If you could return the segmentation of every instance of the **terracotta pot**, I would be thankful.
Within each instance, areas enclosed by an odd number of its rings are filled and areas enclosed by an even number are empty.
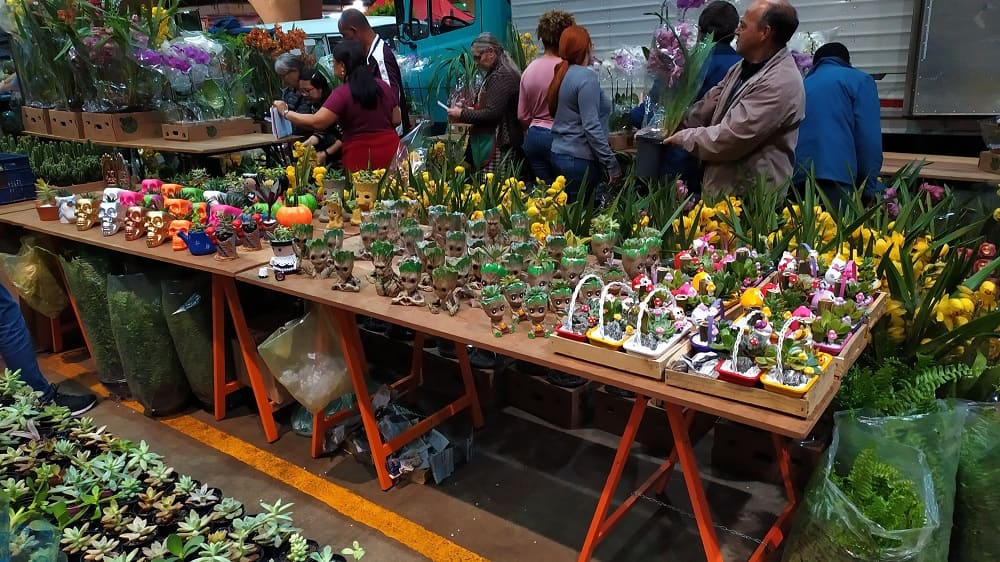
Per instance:
[[[36,208],[40,221],[59,221],[59,208],[55,205],[38,205],[36,201]]]

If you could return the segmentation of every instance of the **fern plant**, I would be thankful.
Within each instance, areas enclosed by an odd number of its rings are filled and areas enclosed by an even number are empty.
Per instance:
[[[862,451],[855,459],[847,475],[842,477],[835,473],[830,474],[831,479],[866,517],[888,531],[921,528],[926,524],[924,503],[918,498],[915,482],[905,478],[896,467],[878,458],[875,448],[869,448]],[[898,546],[898,541],[879,536],[876,540],[881,547],[888,548]]]

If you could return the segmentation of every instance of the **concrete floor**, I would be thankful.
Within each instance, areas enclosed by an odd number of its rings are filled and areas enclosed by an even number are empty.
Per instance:
[[[256,413],[241,407],[220,423],[201,409],[187,412],[191,416],[284,459],[376,503],[490,560],[572,561],[576,558],[615,452],[617,437],[596,429],[562,430],[512,408],[489,412],[486,427],[476,432],[473,462],[461,466],[441,485],[404,484],[382,493],[371,469],[346,454],[312,460],[307,438],[296,435],[285,424],[283,436],[274,444],[265,443]],[[296,523],[304,528],[306,536],[339,548],[357,539],[367,551],[365,560],[405,561],[425,559],[405,545],[337,513],[319,501],[112,400],[105,400],[92,412],[95,419],[119,435],[133,440],[144,439],[179,471],[221,487],[225,493],[246,502],[282,498],[295,503]],[[662,558],[677,560],[704,560],[704,555],[680,474],[673,477],[661,502],[641,500],[598,548],[595,560],[626,561]],[[783,505],[782,491],[775,485],[726,479],[713,473],[709,462],[712,439],[711,432],[695,448],[725,559],[746,559],[757,545],[743,535],[761,538]],[[620,500],[648,476],[660,460],[644,456],[637,448],[627,467],[618,495]],[[56,381],[69,364],[77,371],[94,369],[84,350],[41,359],[43,369]],[[456,427],[464,430],[470,422],[461,418]]]

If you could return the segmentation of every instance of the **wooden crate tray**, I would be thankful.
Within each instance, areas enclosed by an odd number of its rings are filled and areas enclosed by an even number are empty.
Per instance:
[[[656,380],[663,380],[663,375],[668,359],[674,356],[673,349],[669,349],[660,359],[653,359],[597,346],[590,343],[571,340],[554,334],[549,340],[551,347],[555,353],[616,369]]]
[[[838,382],[858,358],[868,343],[871,327],[884,313],[887,295],[881,292],[876,298],[870,309],[868,318],[855,333],[846,346],[834,359],[809,391],[801,397],[792,397],[755,387],[745,387],[732,383],[700,375],[677,371],[669,368],[674,360],[690,352],[690,345],[687,341],[671,354],[664,371],[665,382],[669,385],[742,402],[801,417],[808,417],[822,400],[831,386]]]

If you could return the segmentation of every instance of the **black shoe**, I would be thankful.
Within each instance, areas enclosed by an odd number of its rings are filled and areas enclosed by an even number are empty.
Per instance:
[[[70,410],[71,415],[78,416],[92,409],[97,404],[97,400],[94,394],[77,395],[63,394],[57,391],[53,399],[54,403]]]

